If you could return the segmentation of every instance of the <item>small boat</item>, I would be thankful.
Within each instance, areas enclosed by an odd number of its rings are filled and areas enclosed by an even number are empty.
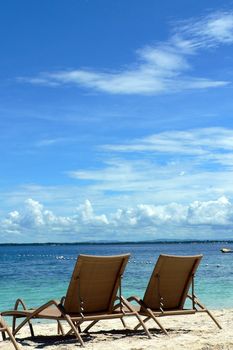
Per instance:
[[[221,251],[223,253],[233,253],[233,249],[227,248],[222,248]]]

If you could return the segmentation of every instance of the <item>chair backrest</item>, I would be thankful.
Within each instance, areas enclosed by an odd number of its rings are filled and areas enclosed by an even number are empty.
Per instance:
[[[202,258],[202,255],[190,256],[182,256],[160,255],[154,268],[144,296],[143,300],[147,306],[154,310],[159,310],[162,301],[163,305],[163,310],[170,309],[182,309],[184,305],[194,275]]]
[[[119,286],[121,278],[130,255],[131,254],[123,254],[125,255],[107,256],[79,255],[77,260],[67,292],[64,304],[65,312],[72,313],[81,313],[79,312],[88,313],[109,312],[112,310]]]

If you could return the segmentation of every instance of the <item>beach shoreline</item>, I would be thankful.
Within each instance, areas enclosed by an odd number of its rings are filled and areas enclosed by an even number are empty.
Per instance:
[[[151,332],[154,339],[148,339],[142,330],[137,331],[133,331],[133,326],[137,323],[133,317],[128,317],[125,319],[129,329],[124,330],[120,321],[116,320],[102,321],[94,326],[90,335],[84,335],[83,338],[85,344],[85,348],[89,350],[94,349],[98,350],[102,349],[111,350],[144,350],[148,349],[175,350],[187,349],[194,350],[226,349],[228,350],[233,349],[233,338],[232,334],[233,316],[233,309],[212,310],[214,315],[222,326],[222,330],[218,329],[212,320],[205,314],[200,314],[181,316],[170,316],[159,319],[169,332],[169,337],[163,334],[157,329],[152,321],[148,321],[148,326],[152,328]],[[38,349],[55,350],[70,350],[76,348],[81,348],[77,341],[72,337],[64,337],[56,335],[56,323],[50,323],[46,324],[35,321],[35,338],[31,338],[27,325],[20,331],[16,338],[21,348],[27,350]],[[0,342],[0,350],[10,350],[14,348],[8,340]]]

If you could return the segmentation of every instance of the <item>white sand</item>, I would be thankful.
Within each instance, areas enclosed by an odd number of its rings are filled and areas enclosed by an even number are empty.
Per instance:
[[[117,320],[103,321],[98,323],[91,331],[90,336],[83,336],[86,349],[127,350],[146,350],[150,349],[169,350],[177,350],[181,349],[186,350],[207,350],[214,349],[218,350],[223,349],[233,350],[233,310],[215,310],[213,312],[223,328],[222,330],[218,329],[211,319],[205,314],[160,318],[160,320],[169,332],[169,337],[161,333],[150,320],[147,324],[153,327],[152,334],[154,339],[150,340],[145,336],[144,331],[132,331],[133,327],[136,323],[133,317],[126,318],[127,325],[132,329],[127,331],[123,330],[121,322]],[[66,337],[56,336],[56,327],[55,323],[47,324],[35,323],[34,327],[36,335],[32,340],[27,326],[16,336],[21,349],[29,350],[34,349],[59,350],[72,350],[80,348],[80,346],[73,337]],[[0,341],[0,350],[9,350],[14,349],[9,341]]]

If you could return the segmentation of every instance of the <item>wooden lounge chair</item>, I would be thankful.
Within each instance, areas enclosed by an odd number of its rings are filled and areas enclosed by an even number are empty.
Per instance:
[[[219,328],[221,329],[220,325],[211,313],[197,298],[194,292],[194,281],[195,273],[202,258],[202,255],[192,256],[182,256],[160,255],[154,268],[146,290],[143,299],[141,299],[135,296],[132,296],[127,299],[130,302],[138,302],[139,308],[135,308],[141,316],[145,316],[144,323],[152,319],[153,319],[163,332],[168,335],[167,330],[163,327],[158,319],[159,317],[175,315],[184,315],[193,314],[197,312],[204,312],[208,314]],[[188,298],[191,302],[191,308],[185,308],[185,303]],[[135,328],[136,330],[142,325],[138,324]],[[188,293],[191,286],[191,294]]]
[[[121,279],[130,254],[125,255],[111,256],[99,256],[79,255],[72,276],[66,295],[60,302],[52,300],[36,309],[27,309],[21,298],[16,301],[15,310],[6,311],[1,314],[8,316],[13,316],[13,334],[15,335],[25,324],[29,324],[32,336],[35,335],[30,320],[37,318],[56,320],[58,323],[58,332],[63,335],[70,334],[74,334],[82,346],[85,346],[80,334],[80,325],[86,321],[98,322],[99,320],[119,318],[125,327],[124,316],[135,316],[144,329],[148,337],[152,337],[143,322],[141,317],[123,297],[121,294]],[[66,321],[71,329],[65,334],[61,321]],[[24,316],[24,320],[16,327],[16,319]],[[116,300],[121,307],[117,309],[114,306]],[[23,306],[23,310],[18,309],[19,305]],[[119,297],[117,295],[119,289]],[[127,309],[127,313],[123,310]]]
[[[3,340],[6,340],[6,334],[4,333],[7,333],[9,337],[10,340],[14,346],[16,350],[20,350],[20,349],[10,329],[3,318],[0,315],[0,332],[1,330]]]

